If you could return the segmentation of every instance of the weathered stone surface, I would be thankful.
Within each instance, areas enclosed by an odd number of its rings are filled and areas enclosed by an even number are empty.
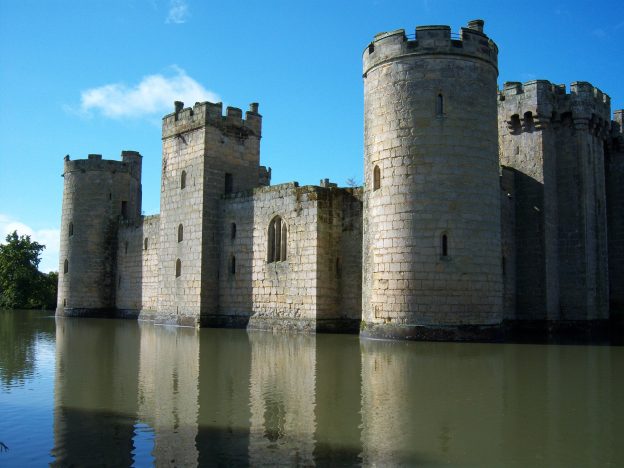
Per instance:
[[[176,101],[175,112],[163,117],[161,213],[141,216],[141,154],[124,150],[121,161],[104,160],[97,154],[85,160],[65,161],[57,315],[64,316],[123,317],[181,326],[242,327],[265,330],[357,332],[366,337],[438,340],[515,340],[514,328],[537,330],[549,336],[553,330],[599,329],[611,312],[624,309],[624,174],[623,111],[617,111],[611,123],[609,97],[586,82],[573,83],[568,94],[563,86],[541,80],[508,84],[496,93],[498,47],[483,33],[483,21],[473,20],[455,39],[448,26],[419,26],[412,40],[401,30],[378,34],[363,53],[365,110],[364,188],[340,188],[326,178],[317,186],[300,187],[296,182],[270,186],[271,169],[260,165],[262,118],[254,102],[247,111],[206,102],[188,108]]]

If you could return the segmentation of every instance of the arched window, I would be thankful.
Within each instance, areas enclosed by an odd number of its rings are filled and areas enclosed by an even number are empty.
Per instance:
[[[230,261],[230,273],[231,275],[235,275],[236,271],[236,260],[234,255],[232,255]]]
[[[147,236],[144,240],[144,250],[147,250],[148,248],[148,240]]]
[[[183,225],[181,224],[179,224],[178,229],[178,242],[184,241],[183,240]]]
[[[268,234],[267,257],[267,262],[271,263],[272,262],[284,261],[287,257],[287,241],[288,231],[286,223],[282,220],[280,216],[275,216],[269,224]]]
[[[68,228],[68,235],[69,237],[73,236],[74,227],[73,226],[73,222],[70,222]]]
[[[444,114],[444,98],[442,94],[441,93],[437,95],[436,102],[436,115],[439,116],[443,116]]]
[[[231,238],[233,241],[236,237],[236,225],[235,223],[231,223]]]
[[[177,258],[176,263],[175,270],[175,274],[176,278],[181,276],[181,260]]]
[[[63,272],[66,273],[68,273],[68,260],[66,259],[65,258],[64,263]]]
[[[375,165],[373,172],[373,189],[374,191],[379,189],[380,187],[380,181],[381,177],[380,170],[379,166]]]
[[[448,237],[446,233],[441,235],[441,253],[442,257],[447,257],[448,255]]]
[[[181,173],[180,182],[180,188],[183,189],[186,187],[186,178],[187,174],[185,170],[184,169]]]

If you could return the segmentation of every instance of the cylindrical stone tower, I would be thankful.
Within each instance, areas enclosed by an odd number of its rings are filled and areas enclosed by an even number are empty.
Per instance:
[[[499,171],[497,140],[497,47],[483,32],[483,20],[474,20],[456,37],[452,37],[449,26],[417,26],[415,39],[407,37],[403,30],[378,34],[363,53],[365,113],[365,164],[362,335],[419,339],[478,339],[496,334],[502,319],[502,274]]]
[[[92,154],[85,160],[72,161],[66,155],[64,165],[64,183],[60,246],[58,298],[56,314],[68,316],[92,316],[97,317],[114,315],[117,232],[120,222],[133,222],[140,217],[141,191],[141,155],[133,151],[123,151],[121,161],[103,160],[101,155]]]

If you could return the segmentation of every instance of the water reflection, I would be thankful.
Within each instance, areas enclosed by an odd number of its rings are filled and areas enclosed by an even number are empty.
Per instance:
[[[191,466],[197,464],[198,454],[195,441],[198,431],[199,358],[200,354],[199,335],[195,329],[185,328],[162,327],[140,322],[140,359],[138,383],[138,418],[141,424],[151,427],[154,432],[151,462],[158,465]]]
[[[462,344],[361,341],[355,336],[277,334],[236,330],[200,330],[162,327],[125,321],[58,319],[57,326],[54,428],[56,464],[159,465],[354,465],[440,464],[486,466],[580,466],[616,464],[624,455],[618,439],[624,432],[624,348],[615,347]]]
[[[132,463],[131,453],[133,445],[134,423],[137,412],[137,384],[139,348],[139,329],[137,323],[107,320],[74,320],[56,318],[56,358],[54,432],[55,445],[52,454],[56,459],[56,464],[63,466],[82,466],[96,464],[126,466]]]
[[[0,387],[7,389],[21,383],[33,375],[37,340],[41,338],[48,340],[54,339],[54,322],[39,311],[23,310],[0,310]]]

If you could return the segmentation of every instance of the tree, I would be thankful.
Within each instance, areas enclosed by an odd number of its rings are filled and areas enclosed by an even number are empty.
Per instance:
[[[359,184],[355,177],[351,177],[346,180],[346,183],[348,187],[355,188],[359,186]]]
[[[53,283],[59,278],[57,273],[44,274],[39,271],[40,255],[45,246],[35,241],[31,241],[30,236],[18,235],[16,231],[6,236],[6,244],[0,244],[0,308],[30,308],[53,307],[56,302],[56,293],[57,285]]]

